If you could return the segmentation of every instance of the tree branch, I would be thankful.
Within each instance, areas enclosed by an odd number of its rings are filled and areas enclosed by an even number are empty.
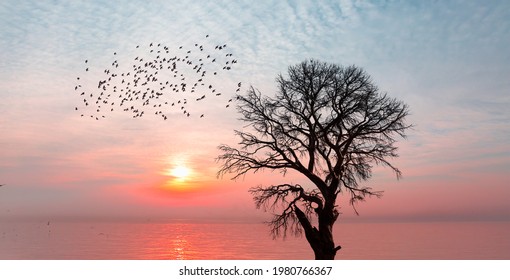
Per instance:
[[[400,179],[402,172],[389,161],[397,156],[396,137],[406,137],[405,133],[410,126],[405,120],[409,113],[409,107],[402,102],[381,93],[368,74],[356,66],[343,67],[311,60],[299,64],[288,68],[288,76],[279,75],[276,80],[279,89],[274,97],[264,96],[252,86],[246,94],[237,96],[237,109],[249,129],[234,132],[240,140],[238,149],[227,145],[218,146],[222,154],[216,159],[223,164],[217,174],[219,178],[228,173],[234,174],[232,179],[236,179],[248,173],[266,169],[279,171],[284,175],[290,168],[305,176],[311,184],[306,189],[296,184],[282,184],[250,189],[257,207],[275,213],[271,222],[273,235],[286,234],[287,230],[298,232],[303,228],[295,225],[301,221],[306,226],[303,216],[309,221],[312,214],[334,223],[338,214],[335,202],[338,194],[344,193],[349,196],[349,203],[357,214],[356,203],[372,196],[380,197],[383,193],[359,185],[371,178],[374,164],[389,167]],[[318,228],[331,228],[327,225]]]

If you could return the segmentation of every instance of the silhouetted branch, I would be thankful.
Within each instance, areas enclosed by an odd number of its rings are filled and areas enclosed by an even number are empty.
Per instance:
[[[273,212],[282,208],[281,214],[275,214],[271,223],[273,236],[275,237],[281,234],[282,232],[285,237],[289,225],[294,233],[300,233],[300,228],[295,226],[297,221],[293,214],[294,208],[298,202],[304,202],[305,211],[309,214],[313,211],[318,212],[323,210],[323,200],[320,195],[315,191],[306,191],[299,185],[281,184],[267,187],[260,187],[251,188],[250,191],[254,197],[254,199],[257,209],[261,209]]]
[[[249,129],[235,132],[240,141],[237,148],[226,145],[218,146],[222,153],[217,159],[222,165],[218,177],[232,172],[234,180],[250,172],[255,173],[262,169],[277,170],[284,174],[291,169],[303,174],[312,184],[305,189],[300,185],[283,184],[251,188],[257,208],[276,213],[270,223],[274,235],[285,235],[287,230],[298,232],[310,222],[313,215],[317,216],[324,246],[333,246],[324,240],[330,239],[331,226],[338,216],[336,201],[337,195],[344,194],[350,196],[349,203],[357,214],[356,203],[372,196],[380,197],[383,193],[359,185],[371,177],[375,164],[390,168],[399,179],[403,173],[389,161],[397,156],[396,137],[406,137],[405,132],[410,126],[404,122],[410,111],[407,105],[380,92],[366,72],[360,68],[353,66],[343,67],[314,60],[308,60],[288,68],[288,76],[278,75],[277,79],[278,91],[274,97],[264,96],[252,86],[246,94],[237,96],[237,109]],[[298,215],[296,208],[303,213]]]

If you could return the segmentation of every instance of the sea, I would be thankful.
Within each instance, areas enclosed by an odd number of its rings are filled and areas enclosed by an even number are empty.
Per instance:
[[[0,222],[0,259],[5,260],[306,260],[313,259],[313,253],[304,236],[300,237],[290,236],[274,239],[270,235],[268,226],[262,223],[195,223],[191,222],[139,223],[115,222],[48,222]],[[341,260],[506,260],[510,259],[510,222],[475,222],[365,223],[356,222],[352,223],[338,223],[334,230],[335,242],[343,247],[335,258]]]

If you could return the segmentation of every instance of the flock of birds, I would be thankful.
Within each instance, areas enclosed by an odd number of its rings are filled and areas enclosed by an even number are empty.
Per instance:
[[[171,48],[160,43],[150,43],[147,49],[139,45],[135,47],[138,54],[130,63],[119,62],[120,58],[117,52],[113,53],[114,59],[108,67],[100,72],[99,79],[89,69],[92,65],[88,59],[84,61],[85,76],[77,77],[74,91],[78,94],[82,104],[74,108],[83,116],[99,120],[116,111],[128,112],[134,118],[139,118],[145,115],[151,114],[166,120],[179,109],[182,115],[189,117],[193,115],[203,118],[205,114],[193,112],[191,104],[215,97],[223,96],[224,107],[229,108],[235,96],[241,89],[243,83],[239,82],[225,92],[224,88],[217,87],[215,82],[219,81],[222,85],[226,81],[219,76],[226,71],[231,71],[237,63],[237,59],[233,57],[233,53],[229,52],[227,44],[211,44],[208,34],[204,44],[195,43],[193,47],[187,48],[183,46]]]

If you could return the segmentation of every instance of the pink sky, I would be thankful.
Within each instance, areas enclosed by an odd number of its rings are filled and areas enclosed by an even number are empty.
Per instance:
[[[269,96],[275,89],[274,79],[290,65],[311,57],[343,65],[355,64],[367,70],[381,90],[409,104],[411,113],[408,121],[415,125],[408,138],[398,143],[400,157],[393,162],[403,171],[403,178],[398,182],[388,169],[377,168],[373,178],[365,184],[386,192],[381,199],[373,198],[357,206],[361,216],[356,218],[344,199],[340,201],[343,218],[357,220],[510,220],[510,169],[509,90],[510,56],[507,50],[510,28],[507,4],[483,7],[438,3],[422,6],[388,4],[387,8],[376,4],[357,5],[348,1],[336,8],[308,3],[293,8],[282,2],[278,8],[262,5],[248,9],[235,2],[227,10],[214,3],[187,6],[189,13],[167,18],[167,11],[186,8],[162,4],[162,7],[84,3],[55,8],[49,4],[16,4],[15,0],[1,3],[0,61],[0,185],[0,219],[36,218],[49,219],[87,217],[109,219],[194,219],[262,221],[268,215],[256,209],[247,189],[259,185],[285,182],[309,184],[299,176],[291,174],[283,178],[277,173],[265,172],[246,176],[244,180],[232,181],[228,178],[217,178],[219,144],[236,145],[233,129],[244,129],[234,108],[225,108],[228,96],[193,104],[195,112],[204,113],[205,118],[188,118],[176,113],[168,122],[154,116],[133,120],[129,114],[116,112],[99,121],[81,117],[74,109],[82,101],[74,91],[77,76],[85,76],[88,88],[95,87],[103,69],[114,59],[129,64],[133,56],[145,54],[136,45],[146,46],[155,41],[172,47],[178,53],[178,46],[192,47],[196,42],[213,45],[203,41],[206,33],[215,42],[226,42],[239,61],[235,71],[219,76],[214,82],[226,92],[234,93],[238,82],[243,81],[243,91],[251,84]],[[178,181],[170,172],[179,165],[190,169],[189,176]],[[84,73],[84,59],[89,59],[90,72]],[[193,25],[193,15],[201,18],[203,24]],[[278,11],[278,16],[268,17],[268,11]]]

